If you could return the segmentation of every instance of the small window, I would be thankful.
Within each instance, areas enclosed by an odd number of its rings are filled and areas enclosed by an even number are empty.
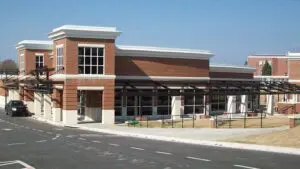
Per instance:
[[[78,73],[81,74],[103,74],[104,72],[103,54],[104,48],[102,47],[78,47]]]

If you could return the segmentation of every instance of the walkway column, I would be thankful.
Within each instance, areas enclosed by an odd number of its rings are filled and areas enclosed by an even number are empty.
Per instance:
[[[37,117],[41,117],[42,115],[41,108],[42,94],[37,92],[34,92],[34,115]]]
[[[102,115],[102,124],[114,124],[115,122],[115,112],[114,108],[115,96],[115,85],[113,80],[110,85],[104,86],[103,94],[102,95],[102,108],[103,106]]]
[[[44,107],[44,118],[48,120],[51,120],[52,118],[52,112],[51,107],[52,109],[51,102],[51,95],[49,94],[44,94],[44,99],[43,101],[44,105],[43,109]]]
[[[97,122],[101,121],[102,105],[101,107],[102,99],[102,91],[86,91],[85,114],[85,121],[93,121]],[[100,99],[95,99],[95,98],[99,98]]]
[[[2,80],[0,80],[0,108],[4,108],[6,103],[5,101],[7,97],[8,91],[7,93],[7,88],[4,88],[4,85]]]
[[[181,119],[181,116],[183,112],[182,106],[182,102],[181,97],[183,96],[172,96],[171,99],[171,114],[173,119],[176,120]]]
[[[58,122],[62,121],[62,94],[63,90],[53,89],[52,100],[53,105],[52,110],[52,119],[54,122]]]
[[[267,95],[267,113],[272,115],[274,112],[274,104],[275,106],[274,101],[274,96],[272,95]]]
[[[241,95],[241,101],[240,108],[240,112],[244,114],[245,113],[247,113],[248,109],[248,96],[246,95]]]
[[[227,112],[231,114],[234,113],[236,113],[236,96],[234,96],[230,95],[232,96],[227,96]]]
[[[27,106],[28,112],[32,114],[35,113],[34,98],[34,92],[29,90],[24,89],[24,102]]]
[[[204,95],[204,101],[203,99],[204,104],[203,102],[204,105],[203,110],[204,108],[203,112],[206,114],[204,115],[209,115],[210,109],[210,105],[209,96],[208,95]]]
[[[70,80],[65,80],[65,82],[63,90],[63,124],[68,125],[78,124],[77,123],[77,84],[75,80],[74,81]]]

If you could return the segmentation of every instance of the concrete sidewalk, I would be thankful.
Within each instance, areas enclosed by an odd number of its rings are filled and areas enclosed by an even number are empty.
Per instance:
[[[231,148],[245,150],[263,151],[268,152],[290,154],[296,155],[300,155],[300,149],[298,148],[279,147],[271,146],[238,143],[224,142],[222,140],[234,137],[239,137],[258,134],[274,132],[275,131],[282,131],[288,129],[288,127],[273,128],[253,129],[218,129],[198,128],[196,129],[190,128],[141,128],[125,127],[113,125],[105,125],[98,123],[86,123],[84,124],[78,124],[65,127],[75,127],[84,130],[118,135],[123,136],[164,141],[184,143],[189,144],[193,144],[205,146],[210,146],[226,148]],[[45,120],[41,121],[47,122],[53,125],[64,126],[60,123],[56,123]]]

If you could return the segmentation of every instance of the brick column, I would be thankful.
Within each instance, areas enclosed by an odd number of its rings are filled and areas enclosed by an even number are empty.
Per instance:
[[[63,90],[54,89],[53,91],[52,98],[53,107],[52,108],[52,120],[56,122],[62,121],[62,102]]]
[[[115,94],[115,88],[114,83],[113,81],[113,85],[105,86],[103,91],[102,100],[102,104],[103,108],[102,113],[102,124],[114,124],[115,122],[115,112],[114,108]]]
[[[0,108],[4,108],[5,106],[8,93],[6,88],[5,88],[2,80],[0,80]]]
[[[77,88],[76,81],[74,80],[65,80],[65,82],[63,92],[63,119],[62,119],[64,124],[68,125],[77,124]]]

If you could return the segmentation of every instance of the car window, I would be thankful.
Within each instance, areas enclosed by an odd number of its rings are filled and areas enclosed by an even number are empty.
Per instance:
[[[23,102],[21,101],[12,101],[11,104],[13,106],[22,106],[23,104]]]

